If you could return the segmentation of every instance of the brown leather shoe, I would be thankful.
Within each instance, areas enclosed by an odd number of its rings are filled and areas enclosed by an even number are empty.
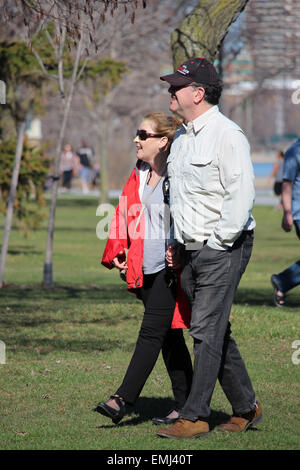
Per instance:
[[[262,412],[260,403],[258,401],[256,404],[256,409],[246,414],[236,415],[231,416],[231,417],[227,423],[221,424],[218,428],[224,431],[233,432],[245,432],[252,426],[257,424],[263,420]]]
[[[196,438],[201,437],[209,433],[209,427],[207,422],[202,421],[198,420],[195,422],[181,418],[176,421],[171,427],[159,429],[157,435],[161,437],[174,438],[180,439],[181,438]]]

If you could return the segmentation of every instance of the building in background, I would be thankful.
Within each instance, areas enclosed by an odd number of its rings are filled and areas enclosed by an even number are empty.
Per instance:
[[[25,137],[27,138],[27,142],[31,145],[36,147],[40,145],[41,144],[42,136],[42,124],[41,120],[37,117],[33,116],[28,116],[26,120],[26,124]]]
[[[300,107],[298,101],[292,98],[300,87],[300,2],[296,0],[251,0],[238,20],[232,27],[224,42],[223,53],[223,77],[225,85],[223,104],[224,112],[239,123],[246,133],[256,154],[263,153],[263,158],[274,158],[274,150],[286,149],[295,138],[300,135],[299,123],[300,119]]]

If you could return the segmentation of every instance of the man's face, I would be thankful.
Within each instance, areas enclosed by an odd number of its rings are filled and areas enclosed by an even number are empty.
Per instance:
[[[195,91],[194,88],[188,85],[177,87],[171,85],[168,90],[171,96],[171,100],[169,109],[173,112],[178,114],[185,119],[187,117],[187,113],[194,104]]]

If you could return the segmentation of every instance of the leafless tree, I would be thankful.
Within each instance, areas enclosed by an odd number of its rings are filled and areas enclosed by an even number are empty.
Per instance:
[[[114,121],[122,121],[122,127],[126,126],[128,135],[145,113],[151,110],[160,108],[160,92],[159,76],[162,65],[170,62],[170,34],[186,14],[187,10],[187,3],[191,6],[197,2],[185,2],[181,0],[165,1],[152,0],[152,2],[148,2],[146,11],[137,10],[134,24],[130,24],[121,11],[116,11],[113,16],[103,27],[105,31],[105,36],[111,38],[110,43],[104,50],[105,55],[109,56],[115,60],[123,60],[128,70],[118,85],[112,88],[105,94],[101,94],[99,100],[95,100],[95,93],[92,86],[81,86],[81,92],[87,106],[84,114],[92,123],[93,133],[97,134],[101,173],[100,202],[106,202],[109,187],[108,174],[108,157],[110,144],[119,132],[114,126]],[[116,170],[119,164],[119,159],[115,164]]]
[[[61,97],[62,117],[56,148],[56,154],[54,162],[52,193],[48,223],[45,260],[44,266],[43,285],[47,287],[53,286],[53,265],[52,260],[56,205],[59,180],[59,170],[63,140],[75,89],[86,64],[92,49],[94,54],[100,54],[105,46],[105,42],[110,40],[101,32],[108,13],[112,16],[119,7],[124,7],[123,13],[127,13],[128,6],[131,10],[131,24],[135,18],[135,10],[140,3],[145,9],[147,1],[129,0],[17,0],[0,0],[3,14],[1,22],[18,22],[22,19],[27,31],[30,45],[43,73],[50,79],[57,80]],[[55,74],[48,71],[42,57],[32,45],[32,40],[37,33],[47,26],[48,22],[53,22],[55,26],[54,36],[50,35],[49,31],[45,29],[50,48],[52,48],[57,61],[57,70]],[[64,51],[66,46],[74,48],[74,59],[70,81],[66,83],[64,72]],[[85,59],[81,65],[81,58]]]

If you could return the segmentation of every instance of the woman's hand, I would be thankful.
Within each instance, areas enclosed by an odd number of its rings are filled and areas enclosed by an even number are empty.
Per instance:
[[[114,266],[120,270],[127,270],[127,266],[126,253],[124,252],[120,252],[113,260],[113,262]]]
[[[166,252],[166,259],[169,267],[173,269],[177,269],[181,267],[181,257],[178,243],[169,244]]]

